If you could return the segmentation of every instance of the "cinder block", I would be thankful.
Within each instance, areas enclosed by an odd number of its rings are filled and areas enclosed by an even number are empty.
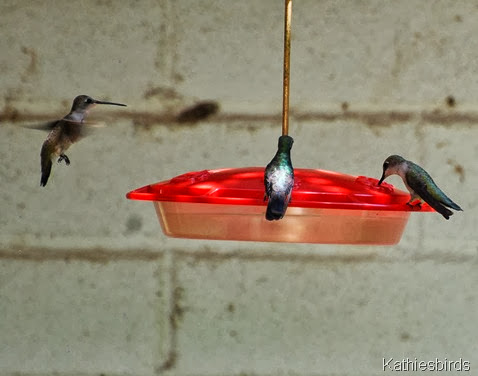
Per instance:
[[[263,106],[267,104],[268,109],[281,103],[282,85],[283,3],[270,1],[260,1],[234,2],[227,4],[212,0],[199,3],[186,1],[174,2],[173,9],[177,17],[174,24],[176,47],[178,58],[175,70],[181,79],[178,86],[180,92],[194,97],[215,99],[235,103],[242,103],[246,106]]]
[[[83,255],[84,261],[55,261],[50,255],[43,261],[37,254],[31,262],[23,259],[3,259],[0,263],[0,315],[0,373],[43,374],[96,374],[153,375],[166,356],[164,344],[168,347],[167,326],[167,304],[169,296],[162,283],[167,277],[160,258],[153,260],[122,260],[103,263],[87,261],[88,255]],[[89,251],[94,259],[94,252]]]
[[[169,88],[179,96],[215,99],[244,107],[277,108],[281,101],[283,23],[283,3],[271,0],[258,2],[250,1],[225,5],[217,0],[196,3],[185,0],[161,3],[146,0],[133,4],[99,3],[87,0],[81,10],[66,3],[42,6],[29,2],[4,3],[1,12],[6,16],[1,28],[3,37],[0,48],[11,53],[3,55],[0,62],[5,69],[3,80],[3,99],[36,103],[43,100],[43,105],[70,97],[72,92],[116,96],[123,94],[139,105],[154,97],[160,99],[149,103],[161,106],[168,95],[161,95]],[[474,103],[474,95],[472,62],[477,60],[476,49],[469,42],[473,35],[472,3],[426,3],[416,0],[406,6],[383,2],[350,4],[346,1],[329,1],[319,2],[309,0],[294,4],[291,65],[291,105],[314,109],[329,103],[337,106],[344,102],[385,106],[400,104],[416,106],[440,103],[447,95],[453,95],[460,101]],[[17,32],[17,24],[23,24],[22,34]]]
[[[476,102],[473,63],[478,57],[476,50],[471,43],[474,27],[474,4],[463,2],[425,2],[417,0],[401,5],[391,2],[378,2],[320,1],[309,0],[293,3],[291,61],[291,104],[318,110],[326,104],[340,105],[344,101],[354,104],[373,104],[385,107],[398,104],[416,106],[440,103],[450,94],[468,103]],[[267,104],[273,108],[280,102],[282,74],[283,3],[271,0],[258,2],[237,2],[224,7],[222,2],[215,0],[192,3],[186,0],[174,2],[173,8],[177,18],[174,28],[178,55],[176,69],[183,82],[178,82],[181,93],[190,95],[244,103],[247,107]]]
[[[292,256],[275,259],[250,252],[248,256],[227,257],[208,252],[179,255],[176,280],[182,293],[178,303],[182,313],[176,330],[178,356],[175,374],[186,375],[276,374],[369,375],[383,373],[383,358],[401,359],[405,357],[432,360],[436,357],[457,360],[461,357],[473,363],[478,361],[475,340],[478,331],[472,324],[477,307],[476,293],[474,287],[477,281],[474,264],[465,263],[439,264],[432,262],[362,262],[312,257],[297,260]]]
[[[478,217],[476,213],[478,205],[476,190],[478,183],[478,167],[475,162],[478,157],[478,149],[476,141],[478,134],[476,126],[468,124],[453,123],[449,126],[436,126],[428,125],[423,128],[425,142],[423,146],[422,166],[427,170],[441,189],[453,200],[463,208],[464,212],[457,212],[447,221],[439,214],[425,216],[422,240],[423,252],[432,253],[441,252],[448,258],[467,256],[475,257],[478,249],[478,235],[476,231],[478,224]]]
[[[0,61],[2,68],[2,100],[6,99],[35,102],[40,101],[45,105],[54,101],[68,100],[78,94],[88,94],[94,97],[104,95],[123,101],[140,98],[153,86],[162,86],[154,82],[168,82],[164,58],[170,54],[161,31],[163,26],[172,20],[166,21],[163,6],[154,1],[145,0],[138,3],[117,3],[90,1],[83,2],[81,6],[66,2],[40,4],[28,1],[12,2],[3,2],[0,8],[4,18],[0,30],[3,37],[0,43],[0,50],[10,52],[2,54]],[[22,31],[18,32],[18,25],[22,25]]]
[[[126,103],[129,107],[110,116],[106,127],[70,149],[71,167],[56,165],[47,188],[39,188],[39,151],[46,134],[22,129],[3,120],[0,126],[0,247],[20,253],[0,260],[0,374],[154,375],[165,371],[179,375],[300,374],[382,375],[383,359],[413,357],[423,360],[463,358],[477,364],[476,288],[476,178],[477,174],[476,119],[476,3],[414,0],[407,2],[294,1],[291,67],[291,133],[296,142],[292,151],[294,167],[329,169],[354,175],[380,176],[384,157],[396,153],[420,163],[464,210],[446,221],[436,213],[413,213],[398,247],[372,247],[199,241],[167,238],[162,234],[151,203],[125,200],[126,191],[191,171],[226,167],[265,166],[276,151],[282,101],[283,2],[274,0],[230,2],[192,0],[117,2],[87,0],[81,3],[5,1],[1,4],[0,70],[0,114],[37,114],[40,121],[51,114],[65,115],[74,96],[81,93]],[[169,122],[186,103],[206,99],[217,100],[222,111],[213,120],[180,124]],[[69,258],[71,247],[93,254],[98,247],[107,254],[100,259]],[[177,250],[173,280],[168,280],[169,265],[158,252]],[[386,180],[400,189],[405,189],[398,176]]]

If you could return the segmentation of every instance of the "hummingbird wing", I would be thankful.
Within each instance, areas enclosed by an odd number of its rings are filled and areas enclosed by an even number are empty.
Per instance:
[[[427,191],[435,200],[439,202],[446,207],[451,208],[455,210],[462,211],[461,207],[450,199],[437,185],[432,178],[424,169],[414,163],[412,168],[407,171],[407,183],[410,183],[410,181],[420,182],[421,181],[426,184]]]
[[[91,133],[91,128],[88,127],[83,123],[71,121],[63,120],[62,129],[62,138],[68,138],[69,142],[74,143],[85,137]]]
[[[101,122],[87,122],[85,121],[81,123],[69,120],[61,119],[63,120],[57,120],[46,123],[26,125],[21,126],[28,129],[45,131],[50,132],[61,122],[65,125],[66,130],[66,134],[75,133],[79,134],[79,138],[83,138],[91,134],[95,128],[105,127],[105,123]]]
[[[46,123],[36,124],[26,125],[22,125],[23,128],[31,129],[36,130],[48,131],[49,132],[57,125],[58,121],[59,120],[57,120]]]
[[[444,205],[447,207],[451,208],[458,211],[463,211],[463,210],[459,205],[454,202],[447,196],[437,187],[437,188],[440,192],[440,197],[439,201]]]
[[[448,220],[451,215],[453,215],[453,212],[447,209],[442,201],[444,199],[440,197],[440,193],[446,198],[447,198],[444,194],[436,185],[426,171],[417,166],[421,170],[413,169],[409,169],[406,175],[407,183],[414,192],[440,214]]]

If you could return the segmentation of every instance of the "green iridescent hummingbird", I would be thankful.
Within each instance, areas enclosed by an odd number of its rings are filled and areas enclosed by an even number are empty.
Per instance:
[[[400,176],[411,195],[408,205],[412,206],[415,201],[420,200],[418,204],[420,206],[423,200],[444,217],[448,220],[453,213],[447,207],[458,211],[462,211],[461,207],[451,200],[436,184],[428,173],[422,168],[416,164],[397,155],[391,155],[383,162],[383,173],[378,185],[379,185],[389,176],[395,174]]]
[[[127,106],[123,104],[96,100],[87,95],[79,95],[74,99],[71,110],[66,116],[59,120],[48,123],[44,127],[50,131],[41,148],[41,186],[46,186],[51,172],[53,158],[59,157],[58,163],[64,160],[67,166],[70,164],[70,160],[64,153],[73,143],[77,142],[85,136],[86,128],[85,119],[89,110],[97,104],[101,104],[121,106]]]
[[[270,221],[280,219],[284,216],[291,198],[291,194],[294,183],[294,172],[291,161],[290,153],[293,143],[292,137],[288,136],[280,136],[278,143],[278,149],[274,157],[266,167],[264,177],[265,191],[265,195],[264,199],[269,198],[266,214],[266,219]]]

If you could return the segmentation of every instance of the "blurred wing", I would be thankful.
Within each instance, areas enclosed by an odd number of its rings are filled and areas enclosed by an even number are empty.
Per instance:
[[[81,132],[84,132],[86,136],[92,129],[105,127],[105,122],[88,122],[84,121],[83,123],[74,122],[74,121],[63,120],[69,128],[81,127],[85,129]],[[60,120],[56,120],[51,122],[38,124],[26,125],[21,126],[28,129],[45,131],[49,132],[57,126]]]
[[[67,137],[72,143],[78,142],[81,139],[87,136],[92,132],[93,128],[86,124],[72,121],[64,121],[62,125],[62,131],[63,137]]]
[[[56,120],[51,122],[38,124],[28,125],[22,125],[23,128],[31,129],[35,130],[50,131],[57,125],[58,121],[59,120]]]

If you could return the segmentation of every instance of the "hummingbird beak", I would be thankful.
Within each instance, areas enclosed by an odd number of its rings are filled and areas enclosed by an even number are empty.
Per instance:
[[[126,105],[125,104],[110,102],[104,101],[94,100],[94,103],[97,104],[102,104],[111,105],[122,106],[126,107]]]
[[[384,171],[382,175],[382,176],[379,181],[377,185],[380,186],[381,184],[384,180],[386,178],[385,173]]]

